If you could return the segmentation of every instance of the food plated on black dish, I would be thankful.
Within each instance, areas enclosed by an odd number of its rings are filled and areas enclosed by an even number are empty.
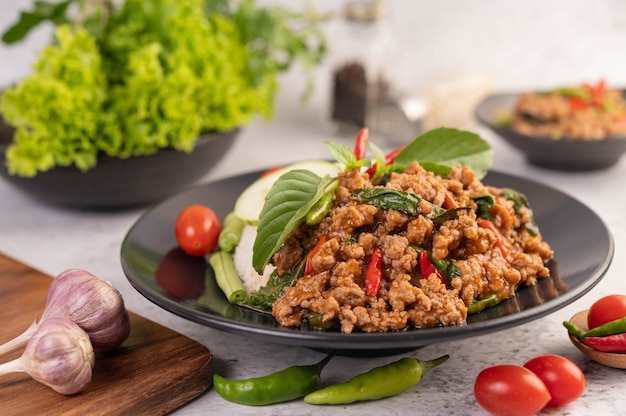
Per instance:
[[[476,113],[477,119],[513,146],[523,152],[530,163],[543,167],[560,170],[581,171],[607,168],[618,162],[626,148],[626,103],[622,89],[608,89],[603,80],[594,85],[585,84],[578,86],[533,92],[495,94],[487,97],[479,104]]]
[[[122,247],[122,264],[129,281],[146,297],[166,309],[199,323],[272,341],[317,348],[368,351],[413,348],[437,342],[498,330],[543,316],[580,297],[602,278],[613,256],[613,241],[606,227],[587,208],[554,189],[506,175],[488,171],[492,148],[475,134],[451,129],[438,129],[421,136],[388,159],[373,145],[374,158],[365,157],[357,140],[354,152],[344,145],[328,144],[338,163],[307,161],[261,177],[258,172],[191,189],[149,210],[128,233]],[[177,215],[194,203],[211,207],[223,221],[233,212],[245,223],[237,246],[210,252],[196,278],[205,285],[203,294],[184,299],[164,287],[160,271],[182,269],[199,258],[179,256],[175,267],[161,265],[179,244],[173,233]],[[577,238],[562,238],[564,225],[552,209],[562,204],[594,224],[588,231],[601,248],[596,259],[579,255],[584,246],[571,245]],[[257,273],[256,286],[239,267],[244,257],[247,271]],[[264,281],[261,274],[269,263],[276,271]],[[213,263],[213,258],[226,252],[228,263]],[[226,279],[223,270],[234,271]],[[245,230],[252,231],[252,237],[245,237]],[[549,207],[542,203],[550,195]],[[244,296],[231,296],[243,290]]]

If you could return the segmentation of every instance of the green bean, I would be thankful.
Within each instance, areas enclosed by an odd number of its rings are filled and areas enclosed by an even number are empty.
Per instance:
[[[474,314],[480,312],[485,309],[492,307],[500,303],[502,299],[499,295],[495,294],[490,294],[480,299],[476,300],[469,305],[467,310],[468,314]]]
[[[224,218],[223,227],[218,239],[218,245],[220,249],[226,252],[232,252],[239,243],[241,238],[242,231],[246,223],[238,217],[233,211]]]
[[[304,396],[318,388],[321,380],[320,375],[322,370],[334,355],[330,354],[316,364],[303,366],[292,366],[271,374],[259,377],[240,380],[228,380],[216,374],[213,377],[213,385],[217,393],[226,400],[243,405],[260,406],[293,400]]]
[[[213,268],[218,286],[223,291],[230,303],[234,304],[242,301],[246,298],[247,293],[235,269],[232,257],[229,253],[222,251],[216,251],[211,254],[209,258],[209,263]]]
[[[406,357],[386,365],[378,367],[354,377],[346,382],[329,386],[313,392],[304,397],[304,401],[311,404],[349,404],[357,401],[376,400],[396,395],[405,391],[419,382],[427,371],[445,362],[450,357],[446,355],[433,360],[423,361],[414,358]]]

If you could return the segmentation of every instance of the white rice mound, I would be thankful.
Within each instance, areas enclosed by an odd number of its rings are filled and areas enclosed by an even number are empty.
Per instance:
[[[240,241],[233,253],[233,259],[236,270],[248,294],[258,291],[258,289],[266,285],[269,278],[276,266],[271,265],[267,265],[262,275],[258,274],[252,265],[253,249],[254,239],[255,241],[257,226],[246,225],[243,230]]]

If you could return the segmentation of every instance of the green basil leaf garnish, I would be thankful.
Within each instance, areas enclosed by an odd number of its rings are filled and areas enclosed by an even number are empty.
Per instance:
[[[487,142],[475,133],[449,128],[439,128],[424,133],[409,144],[396,157],[395,164],[406,166],[415,160],[427,169],[437,173],[449,173],[452,167],[459,165],[470,166],[478,178],[482,179],[491,165],[493,158],[493,150]]]
[[[270,261],[272,256],[282,245],[286,239],[304,220],[309,211],[334,185],[337,180],[328,175],[323,178],[308,170],[296,169],[287,172],[279,177],[266,196],[264,205],[260,213],[257,234],[253,246],[253,266],[260,274]]]

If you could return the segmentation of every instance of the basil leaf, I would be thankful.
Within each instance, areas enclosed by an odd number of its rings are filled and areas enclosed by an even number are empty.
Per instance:
[[[449,220],[455,219],[460,211],[470,209],[469,207],[465,207],[455,208],[447,210],[421,198],[417,195],[409,192],[381,187],[375,187],[373,188],[357,188],[352,191],[350,198],[360,203],[371,205],[381,209],[393,209],[412,216],[422,215],[432,220],[434,224],[440,225]],[[426,203],[432,208],[431,212],[425,215],[421,211],[421,203]]]
[[[260,311],[271,313],[273,303],[281,297],[283,296],[285,287],[293,287],[302,274],[302,270],[304,262],[300,262],[303,264],[299,266],[297,271],[291,274],[287,274],[283,276],[279,276],[276,272],[272,273],[266,285],[262,287],[257,291],[250,294],[249,298],[242,302],[246,305]]]
[[[516,214],[520,215],[522,214],[521,210],[526,209],[530,216],[530,221],[524,224],[525,228],[531,236],[536,236],[539,232],[538,227],[534,219],[534,214],[529,202],[524,194],[516,190],[509,188],[501,188],[501,194],[504,198],[513,202],[513,207]]]
[[[55,25],[59,25],[69,21],[65,14],[68,7],[74,0],[68,0],[58,3],[50,3],[43,1],[35,1],[33,11],[22,11],[18,22],[5,31],[2,36],[2,41],[6,44],[11,44],[22,40],[37,26],[47,20],[52,21]]]
[[[396,156],[395,164],[407,166],[413,161],[418,161],[427,169],[437,173],[442,170],[450,169],[459,164],[471,167],[478,178],[482,179],[491,165],[493,158],[493,150],[489,144],[475,133],[449,128],[438,128],[425,133],[414,140]]]
[[[369,166],[372,162],[368,159],[357,160],[355,155],[353,151],[347,146],[341,143],[326,141],[326,143],[331,153],[337,162],[344,165],[346,171],[350,171],[359,168],[363,166]]]
[[[256,237],[253,246],[253,266],[258,272],[262,272],[265,267],[270,261],[272,256],[282,245],[286,239],[304,220],[309,211],[324,195],[336,180],[328,175],[323,178],[308,170],[296,169],[287,172],[279,177],[266,196],[264,204],[260,214]]]

